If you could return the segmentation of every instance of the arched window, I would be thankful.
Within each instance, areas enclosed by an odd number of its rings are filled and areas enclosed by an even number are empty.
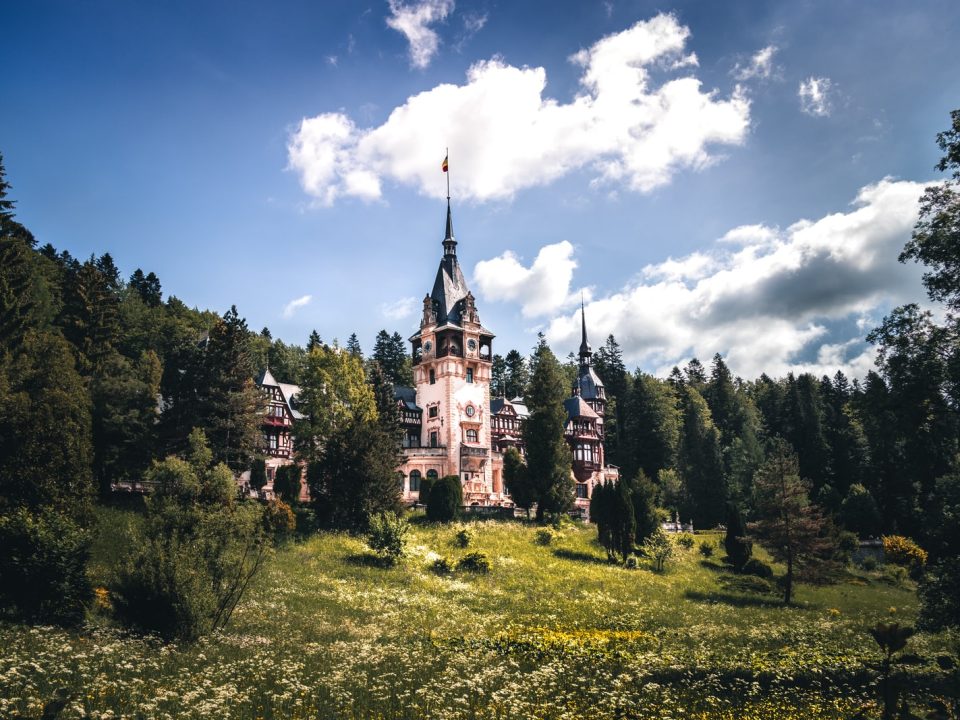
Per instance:
[[[421,474],[419,470],[414,469],[410,472],[409,479],[409,488],[410,492],[419,492],[420,488]]]
[[[466,441],[470,443],[478,443],[478,431],[475,429],[466,429]]]
[[[433,480],[437,480],[438,478],[438,473],[435,469],[431,469],[427,471],[426,476],[429,479]]]

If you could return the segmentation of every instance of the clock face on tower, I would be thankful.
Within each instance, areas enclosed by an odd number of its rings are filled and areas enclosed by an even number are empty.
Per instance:
[[[424,352],[430,352],[432,348],[432,344],[430,341],[426,341],[423,346]]]
[[[471,352],[475,351],[477,345],[475,340],[471,339],[469,339],[467,344],[468,348]]]

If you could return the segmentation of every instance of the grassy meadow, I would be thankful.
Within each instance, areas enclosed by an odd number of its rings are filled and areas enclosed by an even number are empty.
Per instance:
[[[475,537],[465,550],[454,542],[458,526],[432,526],[415,517],[409,557],[397,567],[379,567],[360,538],[326,532],[278,549],[224,631],[193,644],[166,644],[112,628],[103,592],[86,628],[80,631],[0,624],[0,717],[39,717],[44,703],[65,687],[72,698],[61,717],[145,718],[848,718],[877,695],[865,663],[880,657],[865,628],[880,620],[915,621],[917,601],[912,587],[884,580],[884,573],[853,573],[832,586],[799,586],[796,606],[782,608],[777,597],[730,574],[721,563],[722,546],[707,560],[696,549],[680,550],[663,574],[608,564],[591,525],[570,524],[547,546],[535,543],[536,528],[519,522],[470,522]],[[104,510],[92,569],[97,585],[109,585],[110,559],[120,553],[138,517],[122,510]],[[933,695],[948,681],[934,660],[956,640],[921,634],[909,641],[910,674]],[[486,552],[494,564],[489,575],[435,574],[429,567],[440,555],[455,560],[474,549]],[[699,535],[698,540],[722,541],[720,535]]]

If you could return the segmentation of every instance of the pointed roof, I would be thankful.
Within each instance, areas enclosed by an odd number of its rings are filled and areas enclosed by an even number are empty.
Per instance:
[[[583,297],[582,295],[581,300],[582,339],[579,351],[581,363],[589,363],[590,356],[592,355],[592,349],[587,339],[587,333],[585,321],[585,313]]]
[[[436,311],[436,321],[437,325],[451,324],[460,325],[464,301],[469,291],[463,274],[458,262],[456,254],[456,241],[453,235],[451,209],[448,197],[446,228],[445,237],[443,241],[444,253],[439,266],[431,295]]]
[[[570,420],[577,418],[590,418],[595,419],[600,417],[581,396],[576,395],[569,398],[564,401],[564,407]]]

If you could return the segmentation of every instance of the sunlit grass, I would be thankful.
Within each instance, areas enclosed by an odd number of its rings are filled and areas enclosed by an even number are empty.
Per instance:
[[[695,549],[681,552],[663,574],[608,564],[592,526],[570,525],[548,546],[534,543],[535,526],[490,521],[470,523],[475,536],[467,549],[455,544],[457,526],[430,526],[415,519],[408,559],[394,568],[375,567],[361,538],[327,532],[279,550],[224,632],[194,645],[169,645],[120,633],[99,616],[84,633],[0,624],[0,717],[15,713],[36,717],[58,687],[71,688],[75,698],[63,717],[91,717],[382,718],[847,718],[872,697],[863,661],[876,657],[865,628],[880,619],[915,620],[916,600],[912,587],[896,587],[866,573],[826,587],[800,586],[795,606],[782,607],[776,595],[731,590],[719,551],[707,561]],[[109,581],[109,565],[122,555],[126,536],[137,523],[128,513],[106,511],[92,572],[98,585]],[[490,575],[434,574],[430,566],[440,555],[455,560],[478,549],[494,561]],[[911,649],[923,658],[913,672],[936,678],[932,658],[946,639],[922,635],[911,640]]]

